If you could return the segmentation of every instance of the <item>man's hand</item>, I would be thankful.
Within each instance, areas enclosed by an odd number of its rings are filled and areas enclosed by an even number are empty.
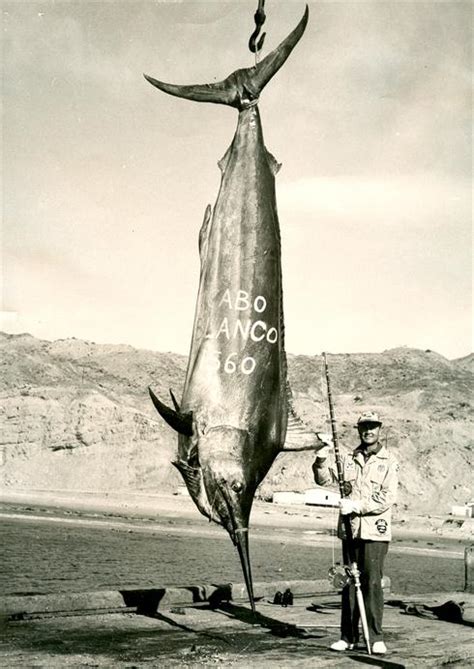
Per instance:
[[[316,459],[315,457],[315,462],[316,466],[319,466],[324,464],[330,452],[331,448],[330,446],[322,446],[317,452]]]
[[[316,435],[319,441],[323,443],[326,446],[332,448],[333,446],[333,436],[327,433],[317,433]]]
[[[317,433],[317,437],[319,441],[315,463],[317,466],[323,464],[328,456],[330,451],[333,447],[333,443],[332,436],[326,433]]]
[[[355,514],[359,514],[361,511],[361,504],[359,501],[346,498],[342,498],[339,503],[341,515]]]

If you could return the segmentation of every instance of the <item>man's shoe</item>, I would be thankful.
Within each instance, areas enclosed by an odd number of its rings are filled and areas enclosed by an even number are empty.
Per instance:
[[[372,653],[377,654],[381,655],[386,654],[387,650],[387,648],[384,642],[382,641],[377,641],[373,643],[372,648]]]
[[[354,644],[350,644],[344,640],[340,640],[331,644],[330,648],[331,650],[340,652],[342,651],[351,650],[354,648]]]

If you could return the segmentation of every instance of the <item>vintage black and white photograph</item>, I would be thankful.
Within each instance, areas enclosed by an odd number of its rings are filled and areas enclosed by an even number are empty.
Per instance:
[[[0,483],[0,666],[7,668],[240,668],[473,667],[474,569],[472,262],[473,5],[467,0],[2,0],[2,143]]]

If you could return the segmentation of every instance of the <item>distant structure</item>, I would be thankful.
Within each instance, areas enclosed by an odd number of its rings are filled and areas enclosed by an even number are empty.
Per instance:
[[[463,517],[474,518],[474,500],[473,500],[463,505],[455,505],[451,506],[451,515],[459,517]]]
[[[272,503],[281,505],[306,505],[311,506],[338,507],[340,499],[340,494],[321,487],[315,487],[302,492],[286,491],[277,491],[273,492]]]

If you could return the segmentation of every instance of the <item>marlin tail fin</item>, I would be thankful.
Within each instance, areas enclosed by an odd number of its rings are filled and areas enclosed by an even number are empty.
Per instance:
[[[306,4],[305,13],[295,29],[281,42],[279,46],[254,67],[236,70],[223,81],[210,84],[186,85],[178,85],[166,83],[144,74],[147,81],[159,89],[171,95],[195,101],[223,104],[236,107],[240,110],[257,100],[264,87],[282,66],[304,33],[310,12]]]

